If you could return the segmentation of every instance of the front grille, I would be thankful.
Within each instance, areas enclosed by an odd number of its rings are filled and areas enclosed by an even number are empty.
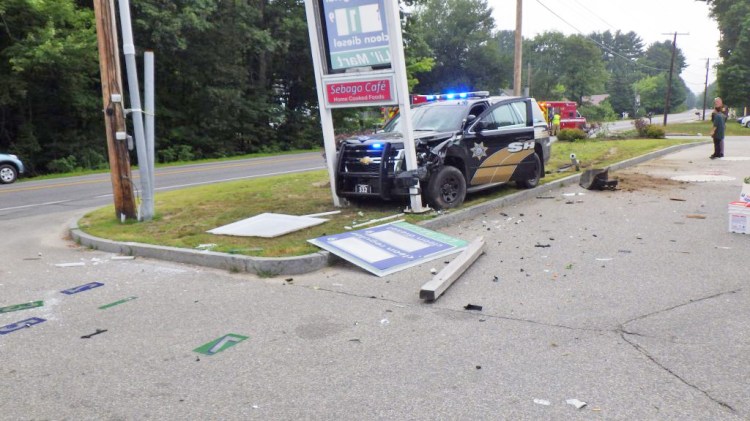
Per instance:
[[[403,149],[395,147],[389,143],[385,143],[381,149],[376,149],[367,145],[343,144],[339,154],[339,160],[337,168],[337,191],[340,195],[349,196],[379,196],[383,198],[389,198],[392,192],[393,180],[396,173],[402,171],[403,165]],[[370,187],[365,189],[370,193],[362,193],[364,184]]]

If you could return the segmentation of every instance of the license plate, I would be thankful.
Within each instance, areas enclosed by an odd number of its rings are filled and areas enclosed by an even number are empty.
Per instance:
[[[367,184],[359,184],[357,185],[356,186],[356,192],[359,193],[371,193],[371,186]]]

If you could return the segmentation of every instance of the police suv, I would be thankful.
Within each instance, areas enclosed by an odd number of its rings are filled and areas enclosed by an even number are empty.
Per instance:
[[[462,204],[467,193],[514,181],[521,187],[534,188],[544,174],[544,164],[549,160],[551,139],[547,124],[537,102],[532,98],[500,96],[492,97],[486,92],[422,96],[425,103],[413,106],[412,117],[418,169],[406,171],[401,120],[398,114],[389,121],[382,132],[368,136],[361,136],[346,140],[339,147],[336,168],[336,188],[338,196],[352,198],[378,197],[386,200],[409,195],[409,187],[418,187],[429,205],[437,209],[453,208]]]

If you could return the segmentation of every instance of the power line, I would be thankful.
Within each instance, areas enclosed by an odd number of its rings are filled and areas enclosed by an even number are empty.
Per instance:
[[[615,30],[619,30],[589,9],[587,7],[577,0],[572,0],[592,15],[611,28]]]
[[[570,23],[539,0],[536,0],[539,4],[563,22],[572,28],[576,31],[581,35],[587,37],[588,39],[612,54],[627,61],[628,63],[645,68],[655,70],[661,72],[666,72],[669,70],[654,67],[646,65],[641,63],[635,62],[628,58],[620,54],[616,51],[610,47],[595,40],[588,35],[584,34],[582,31],[572,24]]]

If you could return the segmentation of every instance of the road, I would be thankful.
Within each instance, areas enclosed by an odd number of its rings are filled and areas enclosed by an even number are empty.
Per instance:
[[[699,119],[701,118],[695,115],[696,110],[692,110],[681,113],[669,114],[668,119],[668,124],[673,123],[681,123],[701,120]],[[633,120],[629,119],[627,120],[623,120],[605,123],[607,130],[615,132],[619,131],[632,130],[634,129]],[[651,120],[654,125],[662,125],[663,121],[663,115],[654,115]]]
[[[62,239],[66,222],[80,213],[79,209],[0,220],[4,248],[0,276],[0,307],[42,301],[42,307],[0,313],[1,420],[54,419],[374,420],[496,419],[529,420],[750,420],[750,296],[745,267],[748,261],[748,235],[727,233],[727,203],[737,197],[750,159],[750,137],[727,140],[726,159],[708,160],[712,145],[701,145],[620,172],[622,190],[596,193],[574,186],[469,220],[441,232],[468,240],[481,235],[486,239],[486,251],[436,303],[420,302],[418,289],[448,257],[379,279],[347,263],[293,278],[264,278],[148,259],[116,260],[112,254],[81,248]],[[680,175],[714,176],[715,182],[679,183],[668,178]],[[91,288],[73,295],[60,292],[83,284]],[[580,410],[565,402],[569,398],[588,403]],[[482,305],[482,311],[464,311],[466,304]]]
[[[112,187],[109,173],[39,181],[30,181],[7,185],[0,185],[0,220],[55,213],[78,209],[87,209],[112,203]],[[319,152],[296,154],[169,167],[157,168],[155,174],[155,191],[172,190],[191,186],[274,175],[325,168],[325,162]],[[134,169],[133,176],[138,186],[138,171]]]

